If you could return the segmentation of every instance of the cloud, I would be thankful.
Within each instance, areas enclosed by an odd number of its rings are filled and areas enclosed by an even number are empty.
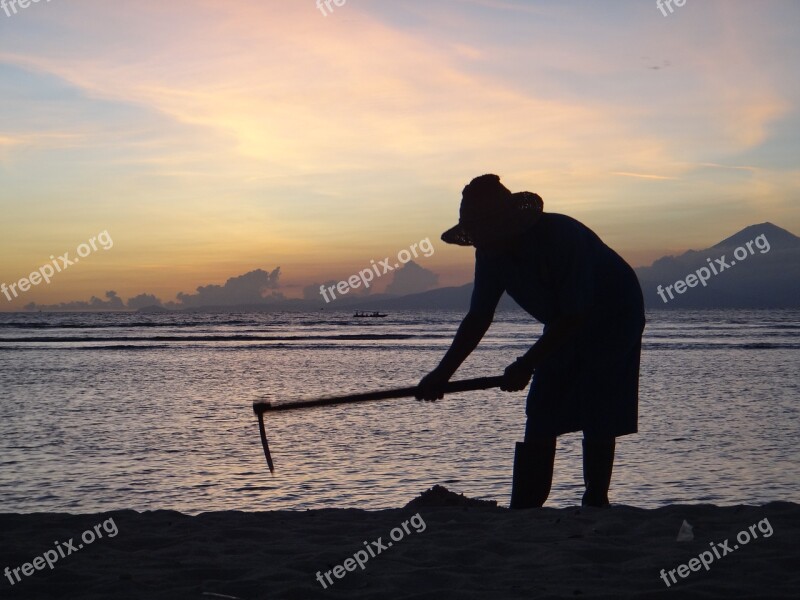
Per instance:
[[[154,306],[163,306],[161,300],[152,294],[143,293],[129,299],[127,303],[128,308],[135,310],[142,308]]]
[[[78,300],[49,305],[39,305],[33,302],[25,306],[25,310],[74,311],[137,310],[144,307],[157,306],[178,310],[186,308],[195,308],[215,306],[230,306],[250,304],[266,304],[272,301],[285,299],[282,293],[275,291],[279,287],[280,266],[269,272],[261,269],[257,269],[239,276],[229,278],[224,285],[211,284],[198,287],[196,293],[190,294],[181,292],[177,294],[177,301],[163,302],[153,294],[142,293],[130,298],[126,304],[113,290],[105,293],[106,301],[94,296],[88,301]]]
[[[629,177],[648,179],[663,180],[669,180],[676,179],[675,177],[671,177],[652,174],[635,173],[625,172],[617,171],[619,172],[612,172],[612,175],[624,176]]]
[[[241,304],[262,304],[267,299],[282,299],[283,295],[279,293],[266,294],[268,290],[273,290],[277,288],[280,274],[280,266],[270,272],[258,269],[237,277],[229,278],[223,286],[217,285],[198,286],[196,294],[186,294],[180,291],[177,295],[179,308],[190,308],[206,306],[227,306]]]
[[[394,272],[392,282],[386,287],[386,292],[391,294],[402,295],[412,294],[426,291],[436,286],[438,283],[439,276],[432,271],[424,268],[420,266],[413,261],[410,261],[402,268]]]
[[[125,304],[115,291],[108,291],[104,294],[107,300],[103,300],[94,296],[88,301],[76,301],[64,302],[52,305],[38,305],[32,302],[25,306],[25,310],[44,310],[55,311],[59,310],[68,311],[93,311],[116,310],[126,310]]]
[[[318,282],[314,282],[304,287],[303,288],[303,299],[312,301],[321,299],[320,286],[335,286],[337,282],[333,280],[329,280],[321,284]]]

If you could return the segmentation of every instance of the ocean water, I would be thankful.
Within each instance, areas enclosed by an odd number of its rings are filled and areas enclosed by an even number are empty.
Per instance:
[[[348,507],[375,509],[401,506],[432,485],[441,484],[467,495],[508,504],[514,445],[525,433],[525,392],[509,394],[496,390],[451,395],[433,404],[403,399],[267,414],[267,430],[277,473],[269,475],[251,403],[262,398],[275,403],[412,385],[438,363],[463,315],[451,312],[396,312],[383,319],[353,319],[348,311],[301,314],[86,314],[0,313],[0,512],[61,511],[79,513],[128,508],[139,510],[171,509],[193,514],[213,510],[258,510]],[[796,449],[800,433],[800,311],[724,311],[648,312],[640,381],[640,432],[618,440],[611,502],[650,508],[670,503],[756,504],[774,500],[800,501],[800,463]],[[542,327],[520,311],[500,312],[485,339],[453,379],[497,375],[538,337]],[[550,506],[578,505],[583,490],[579,433],[560,437]]]

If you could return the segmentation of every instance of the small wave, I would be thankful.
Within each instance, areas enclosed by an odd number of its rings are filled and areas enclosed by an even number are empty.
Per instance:
[[[363,340],[400,340],[420,338],[450,338],[451,334],[399,334],[395,333],[377,334],[364,334],[310,335],[270,336],[234,334],[228,335],[164,336],[109,336],[105,337],[77,336],[64,336],[16,337],[0,338],[0,343],[77,343],[100,342],[211,342],[244,341],[266,342],[273,341],[325,341],[348,340],[352,341]]]
[[[649,350],[728,350],[735,349],[754,350],[769,349],[792,350],[800,349],[800,344],[794,343],[771,343],[767,342],[761,343],[696,343],[689,342],[679,343],[668,343],[650,342],[644,341],[643,348]]]
[[[64,346],[44,345],[26,345],[24,350],[33,350],[45,352],[116,350],[161,350],[172,351],[184,349],[196,349],[200,348],[217,352],[235,352],[260,350],[315,351],[334,350],[338,351],[343,348],[352,349],[356,346],[344,346],[331,341],[311,344],[307,343],[288,343],[284,342],[264,343],[251,343],[238,345],[200,346],[188,343],[140,344],[113,344]],[[382,351],[393,352],[397,350],[396,346],[377,343],[357,347],[361,349],[368,349],[372,351]],[[405,350],[418,349],[422,351],[429,349],[430,345],[419,343],[421,344],[404,346]],[[21,346],[4,346],[0,344],[0,352],[19,352]]]
[[[735,346],[744,349],[800,349],[800,344],[792,343],[780,344],[782,343],[771,343],[766,342],[762,343],[748,343]]]
[[[14,322],[0,323],[0,329],[116,329],[139,328],[170,328],[215,327],[233,325],[244,325],[257,326],[264,325],[255,321],[237,320],[221,320],[221,321],[161,322],[141,322],[93,323],[60,322],[52,323],[30,322]]]

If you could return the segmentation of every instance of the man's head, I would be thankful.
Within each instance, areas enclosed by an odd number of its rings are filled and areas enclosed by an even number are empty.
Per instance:
[[[505,237],[504,224],[508,218],[512,193],[500,183],[500,177],[491,173],[474,178],[463,190],[459,222],[467,235],[476,247],[496,247]]]
[[[462,245],[471,245],[494,254],[501,252],[509,247],[516,235],[533,225],[541,213],[543,205],[540,197],[527,191],[514,194],[503,185],[497,175],[487,174],[475,178],[463,188],[459,223],[441,236],[444,242]]]

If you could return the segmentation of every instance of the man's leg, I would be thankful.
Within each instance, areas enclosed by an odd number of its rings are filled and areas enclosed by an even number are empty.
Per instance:
[[[544,504],[549,494],[551,486],[556,445],[556,437],[535,437],[516,444],[513,474],[512,490],[510,508],[517,509],[540,507]]]
[[[615,438],[603,436],[590,436],[584,433],[583,446],[583,472],[586,489],[582,501],[583,506],[603,507],[609,505],[608,492],[612,474],[615,450]]]

